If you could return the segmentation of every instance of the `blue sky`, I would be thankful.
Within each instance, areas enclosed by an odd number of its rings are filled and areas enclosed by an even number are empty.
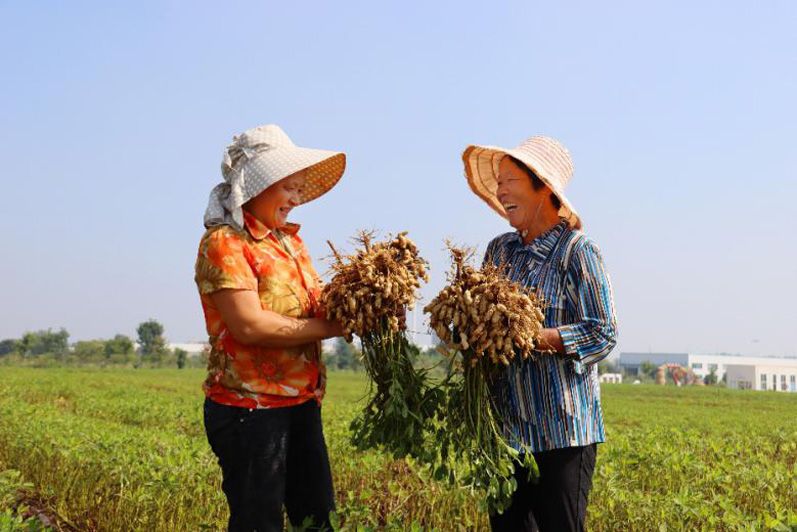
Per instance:
[[[151,317],[161,320],[171,341],[202,340],[205,332],[192,272],[208,191],[219,181],[222,150],[233,135],[258,124],[279,123],[298,145],[346,151],[349,163],[345,177],[331,193],[293,213],[319,269],[325,270],[326,238],[342,244],[358,229],[409,230],[434,268],[427,298],[442,287],[446,265],[444,238],[483,247],[508,226],[468,191],[459,155],[470,142],[512,147],[531,134],[551,134],[571,149],[577,171],[568,193],[602,251],[613,280],[620,323],[620,350],[678,350],[797,355],[792,331],[797,318],[794,276],[797,178],[797,3],[784,0],[755,2],[204,2],[0,2],[0,152],[3,195],[0,217],[6,235],[0,267],[0,338],[20,336],[25,330],[66,327],[74,340],[134,333],[136,324]]]

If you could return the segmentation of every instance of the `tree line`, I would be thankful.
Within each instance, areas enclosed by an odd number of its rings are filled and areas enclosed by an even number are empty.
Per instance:
[[[334,342],[331,350],[325,353],[325,365],[330,370],[364,371],[361,360],[361,352],[356,343],[350,344],[342,338],[337,338]],[[413,362],[416,367],[423,368],[439,375],[445,374],[448,366],[448,359],[436,348],[440,341],[434,336],[435,346],[423,348],[411,343],[409,348],[412,353]]]
[[[206,367],[208,355],[207,349],[200,357],[189,357],[187,352],[181,348],[170,349],[165,338],[163,325],[154,318],[138,324],[136,340],[120,333],[109,339],[82,340],[70,344],[68,331],[63,328],[56,331],[51,329],[27,332],[20,338],[11,338],[0,340],[0,363],[27,365],[40,367],[68,365],[145,367]],[[329,370],[362,371],[361,352],[357,345],[348,343],[341,337],[334,341],[331,350],[325,352],[325,362]],[[416,365],[441,373],[446,370],[447,360],[435,347],[423,348],[413,345]]]
[[[136,342],[126,335],[118,334],[111,339],[82,340],[70,344],[68,331],[63,328],[55,332],[51,329],[27,332],[20,338],[11,338],[0,340],[0,362],[38,366],[65,365],[104,365],[143,367],[170,367],[205,366],[207,359],[207,352],[197,358],[189,358],[188,352],[180,348],[170,349],[165,338],[163,325],[154,318],[138,324]]]
[[[154,318],[138,324],[136,341],[126,335],[118,334],[111,339],[102,339],[78,341],[70,344],[68,331],[63,328],[55,332],[51,329],[27,332],[20,338],[0,339],[0,363],[39,366],[82,365],[100,366],[159,367],[206,367],[208,352],[204,352],[198,357],[189,357],[185,350],[179,348],[169,349],[165,338],[163,325]],[[325,354],[325,362],[329,370],[362,371],[361,354],[357,346],[338,337],[333,344],[332,349]],[[447,359],[434,347],[424,349],[413,345],[415,361],[418,366],[438,372],[445,372]],[[627,374],[617,361],[602,360],[599,364],[599,373],[616,373]],[[653,380],[658,367],[648,362],[643,362],[637,377],[647,382]],[[705,378],[706,384],[717,384],[717,378],[714,373]]]

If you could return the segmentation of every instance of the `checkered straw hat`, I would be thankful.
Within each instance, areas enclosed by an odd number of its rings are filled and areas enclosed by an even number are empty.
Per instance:
[[[339,152],[297,147],[278,125],[257,126],[235,137],[225,150],[221,167],[224,181],[212,189],[204,220],[207,227],[224,224],[243,229],[243,215],[241,206],[275,183],[302,170],[307,170],[300,203],[304,204],[322,195],[331,189],[343,175],[346,162],[345,154]]]
[[[533,136],[513,149],[490,146],[482,146],[470,145],[462,154],[467,181],[472,190],[502,217],[507,218],[505,210],[496,197],[497,179],[500,161],[506,155],[510,155],[527,166],[545,183],[561,202],[560,216],[568,221],[573,228],[581,228],[582,222],[575,209],[564,194],[564,190],[573,176],[573,164],[569,151],[555,139],[545,136]]]

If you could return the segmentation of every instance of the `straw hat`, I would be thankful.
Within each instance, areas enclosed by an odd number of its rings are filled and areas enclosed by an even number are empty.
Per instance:
[[[224,180],[212,190],[205,218],[205,226],[226,224],[241,229],[243,225],[242,205],[275,183],[302,170],[306,170],[305,181],[300,198],[300,204],[306,203],[328,192],[342,177],[346,162],[345,154],[339,152],[297,147],[278,125],[257,126],[235,137],[225,150],[221,167]]]
[[[502,217],[507,218],[506,212],[496,196],[498,170],[501,159],[506,155],[510,155],[525,165],[546,184],[561,202],[559,216],[567,220],[573,228],[580,228],[582,224],[577,212],[565,195],[564,190],[573,176],[573,164],[569,151],[555,139],[545,136],[533,136],[513,149],[490,146],[482,146],[470,145],[462,154],[467,181],[471,189]]]

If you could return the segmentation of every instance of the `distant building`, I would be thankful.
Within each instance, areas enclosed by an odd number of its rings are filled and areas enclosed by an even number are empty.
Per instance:
[[[720,382],[725,376],[728,388],[760,390],[773,390],[797,393],[797,358],[777,357],[760,357],[723,354],[719,355],[684,353],[646,353],[624,352],[620,354],[619,363],[627,374],[639,374],[639,369],[645,361],[657,366],[666,363],[674,363],[690,369],[699,377],[705,377],[713,372]]]
[[[689,363],[689,353],[654,353],[621,352],[619,358],[619,363],[627,375],[639,375],[641,365],[645,362],[650,363],[657,367],[666,363],[674,363],[687,367]]]
[[[768,359],[765,363],[750,365],[728,365],[726,371],[728,387],[738,389],[769,390],[793,393],[797,393],[797,359],[778,359]]]
[[[618,373],[604,373],[599,376],[599,382],[601,383],[622,384],[622,374]]]

